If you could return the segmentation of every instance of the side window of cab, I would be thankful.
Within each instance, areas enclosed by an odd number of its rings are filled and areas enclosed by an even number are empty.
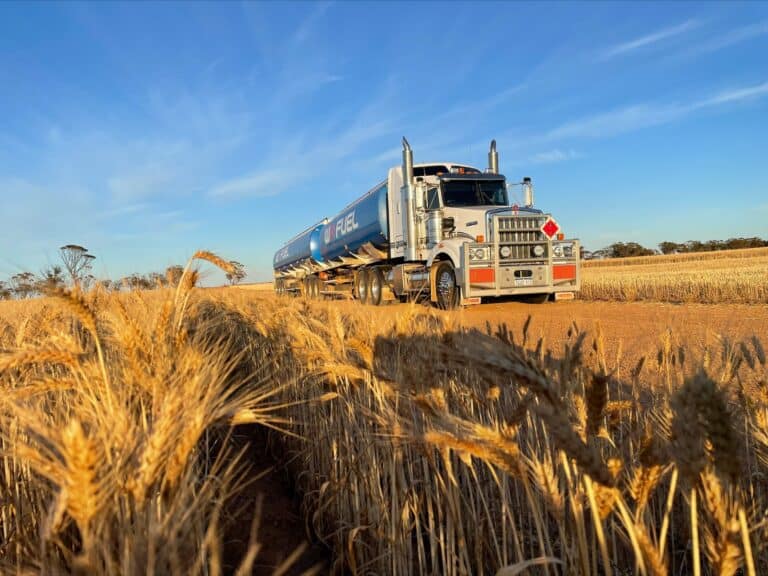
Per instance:
[[[438,188],[429,188],[427,191],[427,204],[426,208],[429,210],[435,209],[439,209],[440,207]]]

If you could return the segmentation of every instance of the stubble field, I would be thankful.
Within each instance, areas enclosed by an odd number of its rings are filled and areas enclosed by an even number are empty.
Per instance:
[[[749,249],[589,261],[584,263],[581,298],[592,300],[615,301],[654,301],[697,304],[707,303],[712,304],[732,303],[768,304],[768,248]]]
[[[577,302],[532,306],[514,303],[490,304],[448,314],[413,305],[370,308],[347,302],[316,302],[245,290],[198,290],[183,282],[178,289],[126,294],[60,293],[46,300],[0,303],[0,496],[0,568],[9,573],[203,574],[224,572],[255,573],[459,574],[760,574],[768,572],[768,366],[765,352],[768,305]],[[303,532],[321,545],[307,548]]]

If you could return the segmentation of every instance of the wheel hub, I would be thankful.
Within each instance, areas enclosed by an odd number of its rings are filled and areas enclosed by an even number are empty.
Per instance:
[[[444,271],[440,276],[438,280],[438,290],[442,295],[447,296],[452,296],[455,286],[454,280],[452,276],[449,271]]]

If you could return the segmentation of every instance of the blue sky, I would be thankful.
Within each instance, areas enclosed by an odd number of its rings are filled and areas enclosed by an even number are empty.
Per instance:
[[[485,166],[488,140],[498,139],[501,171],[511,179],[533,177],[538,206],[553,213],[565,230],[593,250],[623,239],[655,247],[658,242],[768,235],[768,4],[664,3],[624,4],[418,3],[198,3],[0,4],[0,279],[23,270],[37,271],[57,260],[56,247],[66,243],[84,244],[97,256],[95,273],[113,278],[182,263],[199,247],[245,263],[253,281],[270,278],[272,254],[285,239],[324,216],[332,215],[384,177],[388,167],[398,162],[400,136],[408,136],[417,161],[450,160]]]

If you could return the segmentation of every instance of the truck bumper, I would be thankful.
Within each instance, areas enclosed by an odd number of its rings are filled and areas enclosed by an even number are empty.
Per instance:
[[[551,241],[546,254],[539,258],[533,257],[527,260],[505,260],[499,256],[499,246],[493,243],[465,243],[462,253],[461,272],[459,276],[463,298],[472,303],[478,298],[541,294],[554,294],[556,299],[564,299],[573,298],[580,289],[580,247],[578,240]],[[553,247],[558,244],[568,245],[567,256],[555,256]],[[488,259],[474,259],[469,256],[484,249]]]

